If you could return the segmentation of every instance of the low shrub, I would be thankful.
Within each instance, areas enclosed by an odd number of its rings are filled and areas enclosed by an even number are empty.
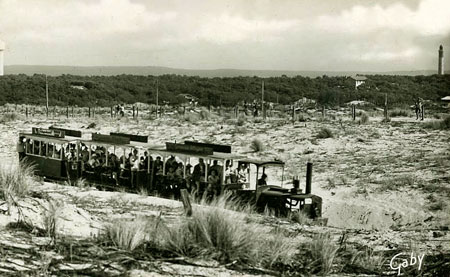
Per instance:
[[[114,221],[106,226],[106,237],[113,243],[115,247],[128,251],[132,251],[143,244],[146,240],[148,232],[147,221],[142,219],[130,220],[126,220],[120,219]]]
[[[394,109],[393,111],[389,113],[390,117],[407,117],[409,116],[409,112],[407,110],[401,109]]]
[[[253,265],[260,265],[268,268],[279,262],[288,263],[294,251],[292,244],[282,233],[278,232],[274,234],[262,232],[253,224],[246,222],[246,214],[241,212],[234,211],[250,209],[230,199],[230,195],[222,195],[207,204],[203,198],[200,203],[208,207],[203,207],[197,206],[194,210],[192,216],[178,224],[170,227],[164,232],[167,250],[180,255],[190,257],[202,257],[211,258],[226,263],[236,261],[242,263]]]
[[[0,117],[0,123],[5,123],[15,121],[22,118],[15,112],[9,112],[4,114]]]
[[[62,201],[52,200],[49,203],[47,208],[45,207],[42,215],[43,223],[43,227],[48,237],[52,238],[53,242],[56,240],[57,236],[57,229],[58,225],[61,215],[62,211],[63,203]]]
[[[239,116],[236,122],[236,125],[239,126],[244,126],[246,122],[246,117],[244,116]]]
[[[359,121],[360,124],[364,124],[368,123],[370,119],[369,115],[365,112],[361,112],[361,115]]]
[[[26,162],[26,160],[21,161],[23,162],[13,164],[8,166],[4,165],[0,165],[0,199],[9,201],[26,196],[29,192],[30,187],[32,186],[35,181],[34,170],[34,166]]]
[[[312,259],[312,273],[320,273],[324,275],[328,275],[332,270],[333,264],[337,255],[339,247],[332,241],[329,233],[324,233],[315,235],[312,240],[308,245],[308,249]]]
[[[257,139],[254,139],[251,141],[250,148],[253,152],[260,152],[264,150],[264,146],[262,142],[261,141]]]
[[[208,120],[210,117],[210,113],[206,108],[202,108],[199,114],[201,120]]]
[[[333,138],[334,136],[334,135],[331,129],[324,127],[320,129],[316,136],[316,138],[321,139],[329,138]]]

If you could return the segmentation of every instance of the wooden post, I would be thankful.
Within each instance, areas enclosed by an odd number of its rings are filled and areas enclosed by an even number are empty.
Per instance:
[[[91,115],[91,109],[92,108],[88,107],[88,116],[90,119]]]
[[[136,110],[136,118],[138,118],[139,114],[139,108],[137,105]]]
[[[74,107],[73,106],[71,107],[72,113],[72,117],[74,117]]]
[[[295,120],[295,105],[292,105],[292,112],[291,110],[292,114],[292,121],[294,124]]]
[[[325,106],[322,106],[322,116],[324,119],[325,113]]]
[[[113,117],[113,106],[111,106],[110,113],[112,119]]]
[[[192,215],[192,208],[190,199],[189,194],[186,189],[181,189],[181,199],[184,207],[185,215],[189,217]]]
[[[69,108],[67,105],[66,110],[66,117],[69,118]]]
[[[159,114],[159,83],[157,78],[156,83],[156,118],[158,118]]]
[[[186,107],[187,106],[183,105],[183,115],[187,114],[186,113]]]
[[[389,119],[388,118],[388,114],[387,99],[387,92],[385,95],[384,113],[385,120]]]
[[[25,114],[26,114],[26,118],[28,118],[28,107],[26,107]]]
[[[47,117],[48,117],[49,102],[48,89],[48,82],[47,75],[45,75],[46,87],[46,101]]]
[[[262,99],[261,108],[262,114],[264,121],[266,118],[266,112],[264,98],[264,81],[262,81]]]
[[[133,104],[132,111],[132,117],[135,118],[135,107]]]

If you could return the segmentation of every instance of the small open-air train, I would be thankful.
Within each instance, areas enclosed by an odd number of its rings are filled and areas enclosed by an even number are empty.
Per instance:
[[[292,210],[303,210],[312,218],[322,217],[322,198],[311,193],[311,171],[307,180],[305,192],[300,189],[298,180],[294,180],[294,184],[284,184],[284,162],[277,160],[264,160],[250,159],[245,156],[232,153],[231,146],[190,141],[182,143],[168,143],[164,146],[157,146],[148,143],[148,137],[121,133],[99,134],[95,133],[83,135],[80,131],[58,128],[33,128],[31,133],[19,133],[18,149],[20,160],[35,164],[35,174],[54,180],[66,180],[70,183],[82,178],[93,184],[113,189],[121,187],[132,190],[144,189],[150,193],[168,197],[178,197],[180,190],[184,188],[201,194],[206,193],[216,195],[228,190],[241,199],[255,203],[260,210],[267,208],[275,210],[277,214],[285,215]]]

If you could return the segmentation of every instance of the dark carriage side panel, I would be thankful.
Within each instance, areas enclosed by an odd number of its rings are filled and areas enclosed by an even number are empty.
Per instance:
[[[66,134],[64,135],[75,137],[82,137],[82,132],[78,130],[67,129],[61,128],[50,126],[49,129],[51,130],[55,130],[62,131]]]
[[[197,146],[200,147],[204,147],[213,149],[214,152],[229,153],[231,153],[231,146],[229,145],[225,145],[208,143],[204,143],[192,141],[185,141],[184,143],[187,145]]]
[[[115,136],[107,135],[102,134],[92,133],[92,141],[102,142],[116,144],[129,144],[130,142],[130,138],[126,137]]]
[[[130,139],[130,141],[142,142],[143,143],[148,143],[148,136],[136,135],[128,134],[124,133],[120,133],[110,132],[110,135],[113,136],[125,137]]]
[[[38,175],[58,179],[66,178],[67,174],[65,165],[65,161],[64,161],[38,156],[27,155],[26,158],[27,161],[35,166],[35,173]]]
[[[213,153],[213,149],[209,147],[200,146],[194,145],[179,144],[175,143],[166,142],[166,147],[167,151],[171,151],[181,153],[196,155],[205,155],[205,156],[214,154]]]

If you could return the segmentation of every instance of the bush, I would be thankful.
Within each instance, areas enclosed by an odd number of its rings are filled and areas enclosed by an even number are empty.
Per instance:
[[[201,256],[215,259],[221,262],[229,262],[236,261],[253,265],[261,265],[266,267],[270,267],[277,262],[289,262],[293,251],[292,243],[284,238],[283,234],[279,233],[273,235],[257,230],[256,226],[246,222],[246,214],[234,211],[237,210],[248,210],[248,207],[243,207],[236,202],[230,199],[230,195],[221,195],[208,204],[208,207],[198,207],[194,209],[192,217],[170,228],[165,232],[167,249],[180,255],[191,257],[196,257]],[[205,204],[204,199],[200,203]]]
[[[4,166],[5,165],[0,166],[0,199],[8,201],[23,197],[27,195],[31,186],[32,186],[35,181],[34,172],[34,166],[31,165],[24,160],[20,163],[13,164],[8,167]]]
[[[391,112],[390,113],[390,117],[407,117],[409,116],[409,112],[407,110],[401,109],[395,109]]]
[[[21,118],[17,113],[13,112],[8,112],[10,113],[4,113],[6,114],[2,115],[0,119],[0,123],[5,123],[15,121]]]
[[[260,152],[264,150],[264,146],[260,140],[256,139],[252,140],[252,141],[250,145],[250,149],[255,152]]]
[[[293,212],[289,213],[288,218],[292,221],[298,223],[302,225],[310,225],[312,224],[312,220],[305,211],[297,211],[297,212]]]
[[[338,249],[338,246],[334,244],[329,233],[319,234],[314,236],[312,241],[309,243],[308,247],[311,257],[313,261],[313,272],[319,272],[324,275],[328,275],[331,272],[334,260],[335,260]]]
[[[199,115],[192,113],[188,113],[186,114],[185,114],[183,118],[186,122],[195,123],[199,121],[200,120]]]
[[[323,129],[322,127],[318,133],[317,132],[316,138],[321,139],[329,138],[333,138],[334,136],[333,132],[329,128],[323,127]]]
[[[208,120],[210,117],[210,113],[206,108],[202,108],[199,114],[200,115],[200,119],[203,120]]]
[[[133,220],[134,221],[119,219],[106,226],[106,237],[118,248],[125,250],[132,251],[143,244],[145,242],[147,234],[147,222],[141,219]]]
[[[55,242],[57,236],[57,232],[58,222],[61,215],[63,204],[63,202],[59,201],[53,201],[53,200],[49,202],[48,208],[44,208],[44,211],[42,216],[43,222],[43,226],[47,236],[51,238],[52,238],[53,242]]]
[[[246,122],[246,120],[245,116],[239,116],[236,123],[237,126],[244,126]]]
[[[370,119],[368,114],[364,112],[362,112],[360,117],[359,122],[361,124],[365,124],[369,122],[369,118]]]

